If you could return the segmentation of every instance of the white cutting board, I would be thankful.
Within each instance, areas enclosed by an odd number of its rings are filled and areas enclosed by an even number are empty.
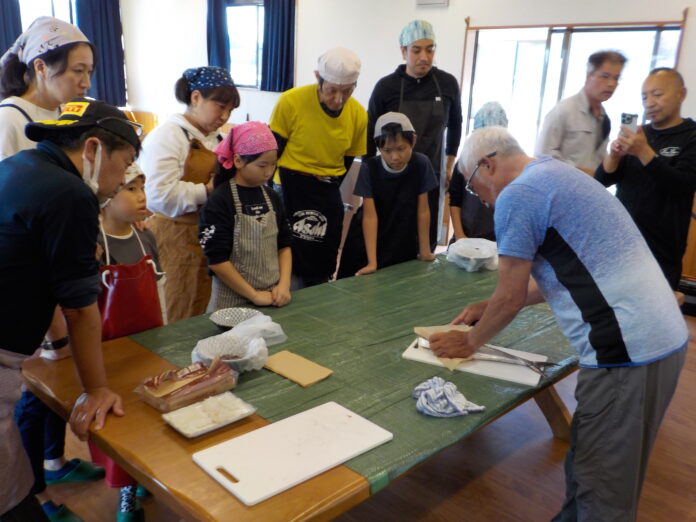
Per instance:
[[[251,506],[391,440],[394,435],[333,401],[324,404],[193,454],[193,460],[216,480],[245,504]],[[235,478],[237,482],[230,481],[229,475]],[[228,475],[220,472],[221,467]]]
[[[538,385],[541,376],[525,366],[500,362],[477,360],[461,361],[456,370],[505,380],[531,386]],[[403,352],[402,358],[443,367],[445,366],[430,349],[418,348],[417,339]],[[509,353],[529,360],[542,362],[547,360],[547,356],[507,348],[495,347]]]

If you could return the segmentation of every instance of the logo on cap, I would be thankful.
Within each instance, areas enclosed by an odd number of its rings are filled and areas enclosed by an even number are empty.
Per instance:
[[[80,117],[83,115],[87,108],[91,104],[88,102],[68,102],[65,106],[61,116],[68,114]]]

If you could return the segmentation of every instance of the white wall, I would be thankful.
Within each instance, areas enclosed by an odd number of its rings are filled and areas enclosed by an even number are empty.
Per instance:
[[[129,105],[134,109],[153,112],[163,115],[181,111],[183,107],[174,98],[174,84],[186,68],[207,64],[206,38],[206,0],[121,0],[121,11],[124,39],[128,96]]]
[[[297,0],[297,85],[313,82],[317,58],[326,49],[338,45],[352,48],[362,59],[363,68],[355,96],[365,106],[375,82],[402,62],[398,45],[398,36],[403,24],[420,17],[431,22],[436,32],[438,48],[436,56],[437,65],[459,78],[461,74],[465,23],[467,15],[474,26],[509,25],[540,25],[557,23],[602,23],[681,20],[683,8],[689,7],[691,20],[687,23],[679,68],[692,92],[685,102],[683,114],[696,118],[696,0],[665,0],[659,3],[645,0],[514,0],[450,0],[449,7],[416,7],[413,0]],[[206,40],[206,0],[121,0],[128,79],[129,102],[134,108],[164,114],[182,110],[173,97],[173,83],[185,68],[207,63]],[[243,89],[242,106],[231,116],[234,123],[248,118],[266,121],[278,94]]]

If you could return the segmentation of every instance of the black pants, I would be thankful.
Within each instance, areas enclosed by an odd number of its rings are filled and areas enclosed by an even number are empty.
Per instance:
[[[34,495],[31,493],[26,497],[16,506],[4,514],[0,514],[0,522],[41,522],[49,520]]]
[[[46,488],[44,473],[43,460],[60,458],[64,452],[64,448],[66,425],[65,421],[57,415],[35,395],[28,391],[24,391],[15,408],[15,420],[19,429],[23,443],[31,464],[35,482],[31,492],[35,494],[43,492]]]

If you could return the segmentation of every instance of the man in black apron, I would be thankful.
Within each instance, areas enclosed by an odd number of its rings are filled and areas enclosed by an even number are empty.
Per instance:
[[[335,272],[344,216],[343,204],[339,190],[340,185],[355,156],[365,155],[367,115],[363,107],[352,96],[360,70],[360,59],[351,51],[344,48],[334,48],[323,54],[319,59],[316,75],[318,83],[294,88],[283,93],[274,108],[269,125],[279,144],[279,176],[283,197],[293,234],[292,254],[293,260],[293,290],[327,282]]]
[[[461,137],[462,121],[461,98],[458,82],[455,77],[433,66],[435,50],[435,35],[432,27],[427,21],[415,20],[404,26],[400,36],[400,46],[405,63],[397,67],[396,71],[380,79],[373,90],[368,107],[368,135],[372,136],[377,118],[386,112],[394,111],[406,114],[414,126],[418,137],[414,150],[429,157],[440,185],[429,193],[431,220],[430,238],[433,251],[437,241],[442,214],[445,186],[452,173]],[[367,144],[367,157],[376,155],[376,147],[370,139]],[[447,129],[447,140],[445,144],[445,129]]]

